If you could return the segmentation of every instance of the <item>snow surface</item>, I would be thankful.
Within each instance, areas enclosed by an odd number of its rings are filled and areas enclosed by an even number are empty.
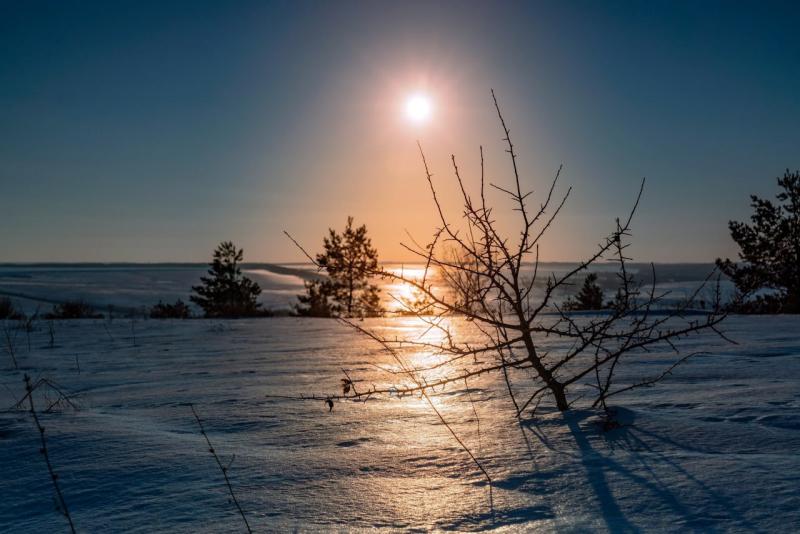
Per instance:
[[[77,395],[78,409],[42,414],[51,457],[74,520],[80,532],[240,532],[243,526],[187,404],[194,403],[223,462],[236,455],[228,473],[254,531],[382,529],[540,531],[788,532],[800,523],[800,317],[730,317],[724,328],[738,346],[707,335],[685,341],[684,349],[709,351],[680,367],[658,387],[637,390],[614,400],[625,426],[604,434],[597,426],[598,414],[582,407],[564,416],[544,402],[520,432],[499,375],[469,381],[469,390],[453,388],[435,394],[437,406],[493,477],[492,489],[422,399],[374,398],[365,403],[339,402],[330,414],[322,403],[265,398],[266,394],[335,393],[344,369],[365,382],[356,385],[403,383],[375,367],[393,367],[393,361],[371,342],[332,320],[285,318],[226,321],[87,320],[54,322],[55,346],[50,349],[47,323],[39,323],[28,339],[24,331],[11,330],[21,368],[15,371],[6,352],[0,352],[0,408],[11,407],[24,392],[23,373],[50,378]],[[53,493],[31,416],[23,411],[0,411],[0,532],[60,532],[67,522],[54,511]],[[619,380],[650,376],[662,369],[670,354],[654,352],[632,356]],[[424,328],[412,318],[368,319],[363,325],[400,335],[413,335]],[[470,325],[453,320],[465,339],[473,334]],[[419,364],[432,356],[411,354]]]

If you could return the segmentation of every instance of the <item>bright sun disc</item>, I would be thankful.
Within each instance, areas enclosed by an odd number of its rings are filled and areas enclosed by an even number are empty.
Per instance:
[[[429,98],[423,95],[418,94],[410,96],[406,103],[406,111],[408,118],[415,122],[423,122],[427,120],[431,113],[431,103]]]

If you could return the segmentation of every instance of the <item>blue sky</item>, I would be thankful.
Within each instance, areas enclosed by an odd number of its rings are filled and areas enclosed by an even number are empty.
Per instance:
[[[749,193],[771,196],[785,167],[800,168],[800,69],[800,4],[760,2],[73,2],[0,1],[0,261],[203,261],[221,239],[234,239],[254,262],[301,259],[282,233],[285,228],[314,250],[328,226],[342,227],[348,214],[367,224],[384,259],[405,259],[399,243],[408,231],[424,240],[436,224],[415,144],[420,139],[446,194],[449,154],[456,153],[469,176],[476,177],[478,145],[484,145],[490,177],[499,183],[509,179],[500,132],[491,107],[490,88],[497,92],[521,155],[524,184],[540,192],[562,162],[564,183],[575,189],[541,254],[545,260],[572,260],[584,256],[631,204],[640,180],[647,176],[645,196],[634,226],[633,257],[643,261],[706,261],[736,252],[725,228],[729,219],[747,217]],[[401,116],[404,96],[421,89],[430,95],[435,109],[428,125],[412,125]]]

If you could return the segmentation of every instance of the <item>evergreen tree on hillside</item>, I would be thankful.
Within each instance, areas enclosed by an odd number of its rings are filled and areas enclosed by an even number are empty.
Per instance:
[[[206,317],[244,317],[262,314],[257,298],[261,292],[259,285],[241,274],[240,264],[243,259],[243,249],[238,249],[231,241],[225,241],[220,244],[214,252],[212,262],[208,271],[209,276],[201,278],[201,284],[192,288],[196,295],[191,295],[191,301],[202,308]]]
[[[313,281],[304,283],[306,291],[306,295],[298,295],[299,305],[296,307],[298,315],[314,317],[335,317],[340,315],[341,311],[341,306],[331,298],[334,293],[333,284],[330,280],[315,280]]]
[[[375,316],[381,313],[379,290],[377,286],[370,283],[370,274],[378,270],[378,258],[377,251],[372,245],[365,225],[353,227],[353,217],[348,217],[346,229],[341,234],[330,228],[328,236],[324,238],[324,252],[316,256],[316,263],[327,272],[328,279],[324,281],[317,281],[306,284],[306,295],[298,296],[300,304],[297,308],[298,314],[329,317],[333,316],[362,317]]]
[[[630,294],[625,291],[621,286],[617,290],[613,299],[606,302],[606,308],[620,313],[624,313],[630,309],[632,302],[638,294],[638,291],[632,290]]]
[[[754,211],[750,218],[750,224],[730,220],[729,227],[732,238],[740,246],[739,262],[717,259],[716,263],[722,272],[732,279],[740,296],[745,297],[760,289],[774,289],[773,294],[759,296],[754,300],[741,298],[740,311],[784,313],[800,313],[800,171],[791,172],[787,169],[783,177],[776,180],[782,191],[777,194],[777,203],[751,195],[751,205]]]
[[[598,277],[596,273],[589,273],[585,279],[582,288],[574,298],[570,298],[565,304],[565,308],[572,311],[595,310],[603,309],[603,290],[597,283]]]

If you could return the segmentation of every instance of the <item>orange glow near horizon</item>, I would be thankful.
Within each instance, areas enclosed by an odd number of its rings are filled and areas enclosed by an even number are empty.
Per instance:
[[[316,118],[314,123],[298,123],[291,138],[303,138],[316,155],[312,158],[298,155],[290,165],[275,170],[271,159],[256,163],[265,175],[293,175],[292,185],[286,187],[287,203],[281,220],[275,212],[262,212],[253,223],[251,242],[242,241],[250,257],[268,259],[281,253],[280,261],[305,261],[305,257],[278,231],[267,234],[262,229],[288,226],[291,235],[311,251],[317,251],[327,228],[342,229],[348,215],[354,216],[357,224],[365,224],[383,262],[396,264],[420,260],[402,245],[410,236],[421,243],[429,241],[441,222],[432,198],[419,148],[424,152],[444,214],[452,224],[460,224],[463,211],[461,191],[454,176],[450,155],[456,155],[468,194],[479,195],[481,167],[484,162],[486,179],[506,188],[513,182],[490,94],[465,89],[468,70],[451,68],[455,63],[403,66],[403,60],[395,58],[348,75],[340,89],[350,96],[334,107],[323,101],[309,103]],[[486,201],[494,207],[499,231],[516,234],[518,220],[500,192],[487,188]],[[570,259],[566,246],[573,241],[557,238],[562,224],[556,224],[551,235],[542,238],[541,259],[546,260]],[[543,158],[525,157],[519,164],[526,186],[540,191],[549,178],[538,178],[535,166]],[[398,299],[414,301],[420,296],[410,287],[397,287],[385,294],[385,308],[399,312]],[[276,193],[265,183],[253,198],[272,198]],[[525,134],[520,127],[518,137],[520,147],[527,147]],[[480,147],[484,147],[485,161],[481,159]]]
[[[408,305],[423,296],[422,292],[413,285],[399,280],[394,280],[385,286],[385,291],[390,297],[389,310],[395,312],[399,312],[408,310]],[[388,269],[391,272],[403,277],[407,280],[420,283],[425,275],[425,268],[411,268],[401,267]],[[429,270],[428,275],[428,280],[433,273]]]

